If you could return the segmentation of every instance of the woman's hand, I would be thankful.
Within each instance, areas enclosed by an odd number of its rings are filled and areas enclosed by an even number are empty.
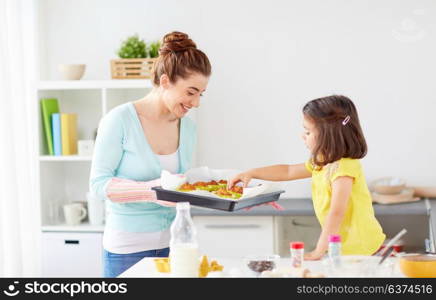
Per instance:
[[[176,207],[177,202],[173,202],[161,200],[155,200],[154,203],[155,203],[162,206],[167,207]]]
[[[247,172],[243,172],[235,176],[231,179],[228,181],[227,188],[228,189],[232,188],[235,185],[240,182],[242,182],[244,188],[248,186],[248,184],[253,177],[248,170]]]
[[[281,211],[285,209],[280,205],[274,201],[270,201],[272,202],[269,202],[257,205],[250,207],[244,208],[244,210],[248,211],[254,207],[265,206],[270,206],[274,208],[276,210],[277,210]]]
[[[307,253],[304,256],[304,260],[312,261],[313,260],[320,260],[324,255],[326,251],[323,251],[316,249],[314,251]]]

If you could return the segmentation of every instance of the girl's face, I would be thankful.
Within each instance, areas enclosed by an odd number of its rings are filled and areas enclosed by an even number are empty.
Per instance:
[[[161,77],[160,84],[163,94],[162,94],[165,105],[170,112],[177,118],[182,118],[192,107],[198,108],[200,104],[200,99],[207,86],[209,78],[199,73],[194,73],[185,79],[179,78],[175,83],[171,83],[167,75],[162,75]]]
[[[303,119],[303,123],[304,131],[302,137],[307,148],[313,153],[316,143],[316,138],[317,132],[314,123],[309,119],[308,119],[305,115]]]

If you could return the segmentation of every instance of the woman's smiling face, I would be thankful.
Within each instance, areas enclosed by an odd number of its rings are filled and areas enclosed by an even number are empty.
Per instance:
[[[200,99],[207,86],[209,78],[199,73],[192,73],[188,78],[178,78],[177,82],[171,83],[167,75],[162,75],[160,82],[163,90],[163,98],[166,108],[177,118],[181,118],[187,114],[189,110],[193,108],[193,107],[198,108],[200,104]]]
[[[303,123],[304,131],[302,137],[307,148],[313,153],[316,143],[316,138],[317,132],[315,126],[315,124],[310,119],[303,115]]]

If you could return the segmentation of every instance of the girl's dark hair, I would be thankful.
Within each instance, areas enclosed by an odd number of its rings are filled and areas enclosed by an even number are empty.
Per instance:
[[[159,86],[161,75],[166,74],[172,83],[176,82],[178,78],[186,78],[191,74],[197,72],[208,77],[211,73],[211,66],[208,58],[201,50],[197,49],[196,44],[191,40],[187,34],[175,31],[165,35],[162,40],[158,58],[154,64],[152,72],[152,81],[154,85]]]
[[[309,120],[313,122],[317,132],[316,144],[314,148],[312,162],[317,166],[321,167],[338,160],[342,158],[350,158],[359,159],[364,157],[367,152],[367,145],[360,125],[357,111],[353,102],[347,97],[340,95],[333,95],[331,96],[315,99],[307,103],[303,108],[303,113]]]

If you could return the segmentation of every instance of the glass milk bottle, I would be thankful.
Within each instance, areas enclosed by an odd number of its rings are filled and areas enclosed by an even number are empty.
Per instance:
[[[171,275],[175,277],[198,277],[199,259],[199,255],[198,244],[196,238],[196,230],[190,214],[190,206],[189,202],[178,202],[176,205],[177,213],[170,229],[171,233],[170,246],[170,255],[169,253],[170,263]]]

